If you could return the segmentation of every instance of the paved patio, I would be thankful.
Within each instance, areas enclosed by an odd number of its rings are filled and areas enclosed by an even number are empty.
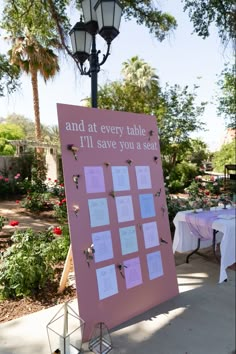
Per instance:
[[[205,258],[193,254],[189,264],[185,263],[186,254],[175,253],[175,259],[180,295],[123,324],[111,331],[113,346],[112,354],[120,354],[235,354],[235,271],[228,269],[228,282],[218,284],[219,274],[219,267],[212,254],[211,248],[203,250]],[[8,322],[0,324],[0,354],[50,354],[46,329],[47,324],[61,306],[60,305]],[[0,203],[0,214],[20,221],[20,228],[32,227],[36,229],[41,230],[51,226],[52,222],[38,218],[32,218],[24,214],[17,214],[18,205],[13,201]],[[90,353],[85,342],[83,346],[83,353]],[[77,310],[77,300],[71,303]],[[10,226],[5,226],[10,233]]]
[[[176,267],[180,294],[176,297],[119,326],[111,331],[113,349],[111,353],[118,354],[230,354],[235,354],[235,272],[228,269],[229,280],[218,285],[219,265],[198,257],[187,264],[183,264]],[[50,354],[46,330],[46,325],[55,314],[61,305],[53,307],[15,320],[0,324],[0,354]],[[83,353],[90,353],[85,342],[83,346]],[[76,309],[78,304],[75,300],[72,304]]]

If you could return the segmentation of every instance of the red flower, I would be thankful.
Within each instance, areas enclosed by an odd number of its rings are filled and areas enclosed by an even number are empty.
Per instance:
[[[66,203],[66,198],[65,198],[61,200],[61,203]]]
[[[53,228],[53,233],[57,235],[61,235],[62,233],[62,231],[60,227],[57,227]]]
[[[21,202],[18,200],[16,200],[16,204],[19,204]]]
[[[13,220],[9,222],[9,225],[14,227],[15,226],[19,225],[19,222],[15,220]]]
[[[62,183],[61,182],[60,187],[64,187],[64,184]]]
[[[59,181],[57,179],[53,181],[56,183]]]
[[[209,191],[205,191],[205,195],[209,195],[211,193]]]

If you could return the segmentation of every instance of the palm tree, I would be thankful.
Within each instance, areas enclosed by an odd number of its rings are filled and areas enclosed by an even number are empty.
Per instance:
[[[58,147],[58,148],[60,147],[59,130],[58,125],[52,125],[54,126],[50,126],[44,127],[43,132],[44,138],[44,142],[59,146]]]
[[[160,79],[159,78],[155,73],[155,69],[153,68],[142,59],[141,60],[138,56],[134,56],[136,57],[133,57],[129,60],[123,63],[122,72],[124,76],[124,80],[140,87],[141,88],[150,88],[151,84],[155,81]]]
[[[19,66],[22,71],[25,72],[31,76],[31,81],[33,93],[33,101],[35,121],[35,137],[37,141],[40,141],[42,137],[41,135],[40,114],[39,102],[38,81],[38,73],[44,78],[45,82],[50,78],[54,77],[59,70],[58,57],[51,48],[56,46],[56,42],[53,40],[47,44],[47,47],[42,46],[37,39],[27,31],[26,32],[25,36],[15,38],[11,37],[12,43],[12,48],[9,52],[11,63]]]

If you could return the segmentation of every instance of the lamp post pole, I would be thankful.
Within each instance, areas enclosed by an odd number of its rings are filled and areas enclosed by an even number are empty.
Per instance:
[[[119,33],[119,29],[122,10],[119,0],[82,0],[81,5],[82,5],[83,15],[85,22],[81,20],[71,29],[70,34],[72,45],[72,54],[79,68],[81,75],[88,75],[91,79],[91,105],[93,108],[97,108],[97,97],[98,75],[100,68],[105,62],[110,54],[110,46],[112,41]],[[98,34],[104,38],[107,44],[107,49],[106,54],[103,54],[103,59],[99,63],[99,57],[100,51],[97,50],[96,45],[96,35]],[[89,64],[88,68],[83,64],[88,60]]]
[[[90,66],[91,86],[91,105],[93,108],[97,108],[97,97],[98,77],[98,73],[99,69],[98,56],[96,48],[96,38],[94,33],[92,36],[92,44],[90,60]]]

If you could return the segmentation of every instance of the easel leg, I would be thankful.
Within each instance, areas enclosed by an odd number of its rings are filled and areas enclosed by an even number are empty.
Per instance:
[[[58,293],[60,293],[64,291],[68,277],[69,271],[70,271],[71,263],[73,259],[72,258],[72,250],[71,245],[70,245],[66,259],[64,266],[63,272],[61,278],[59,286]]]

